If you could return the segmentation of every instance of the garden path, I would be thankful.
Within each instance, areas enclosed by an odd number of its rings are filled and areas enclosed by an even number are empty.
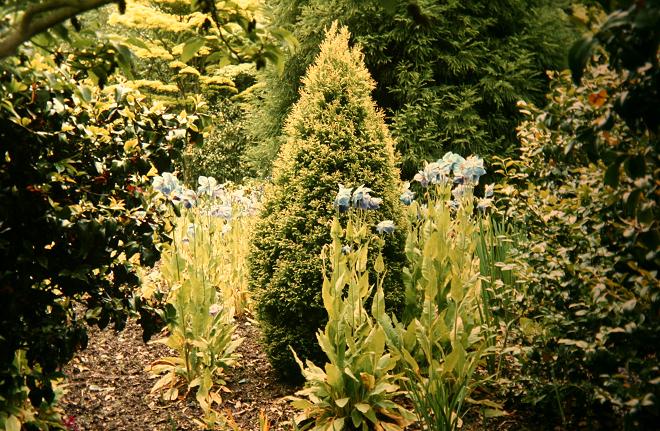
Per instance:
[[[101,330],[89,328],[89,347],[80,353],[66,368],[66,393],[60,404],[64,411],[64,415],[72,417],[75,424],[70,426],[71,431],[167,431],[172,430],[189,431],[201,429],[192,421],[202,415],[193,394],[173,402],[165,402],[149,392],[155,381],[145,370],[148,365],[160,357],[173,355],[168,347],[157,343],[142,343],[141,329],[134,321],[130,321],[121,333],[111,329]],[[271,420],[271,431],[288,430],[287,422],[292,416],[292,411],[284,397],[293,394],[296,389],[284,385],[278,381],[259,343],[260,332],[255,322],[242,316],[237,322],[237,334],[245,339],[238,351],[242,356],[239,367],[227,372],[227,385],[231,392],[223,394],[224,402],[222,408],[228,412],[242,431],[258,431],[260,410]]]

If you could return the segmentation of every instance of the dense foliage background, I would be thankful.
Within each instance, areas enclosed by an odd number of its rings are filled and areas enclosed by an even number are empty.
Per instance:
[[[330,424],[381,422],[402,430],[415,418],[439,429],[457,429],[467,409],[487,425],[502,416],[533,429],[651,429],[659,421],[660,367],[658,362],[660,235],[658,223],[660,96],[660,1],[612,1],[278,0],[204,1],[16,0],[0,2],[0,302],[5,307],[0,318],[0,429],[60,429],[53,378],[87,341],[86,325],[123,327],[129,316],[138,317],[147,337],[168,322],[170,344],[178,354],[152,369],[165,399],[175,399],[194,386],[204,413],[200,425],[211,429],[228,423],[219,410],[224,377],[234,363],[233,314],[254,313],[264,334],[263,345],[279,374],[290,382],[305,377],[302,429],[324,429]],[[163,289],[140,284],[142,270],[159,275]],[[412,398],[414,413],[391,401],[401,394]],[[326,366],[295,362],[291,347],[301,357]],[[353,194],[363,184],[374,195]]]
[[[283,0],[270,2],[277,23],[290,29],[300,42],[300,48],[285,60],[283,74],[271,74],[265,96],[265,108],[255,124],[258,140],[272,150],[260,154],[274,154],[281,142],[279,138],[284,119],[298,96],[300,79],[318,51],[323,30],[335,19],[351,31],[353,43],[361,44],[365,54],[365,64],[377,83],[373,96],[376,102],[385,112],[402,159],[402,178],[410,179],[424,160],[432,160],[451,150],[462,154],[501,155],[512,152],[516,148],[515,127],[520,118],[515,105],[517,101],[542,102],[548,81],[544,71],[559,69],[566,66],[566,49],[576,35],[570,28],[564,8],[568,9],[568,3],[544,1],[475,1],[465,2],[443,1],[300,1]]]
[[[159,258],[158,245],[164,233],[160,212],[145,197],[151,171],[169,168],[188,139],[196,134],[195,118],[173,116],[161,105],[151,103],[138,93],[119,85],[103,88],[80,84],[68,63],[56,64],[33,50],[3,63],[0,78],[4,97],[1,108],[2,128],[1,196],[4,202],[0,215],[2,230],[0,237],[2,268],[0,280],[2,302],[7,308],[0,319],[1,381],[3,394],[15,395],[26,384],[30,390],[30,400],[35,407],[54,398],[49,384],[61,365],[71,359],[75,351],[87,343],[83,321],[104,327],[112,321],[118,329],[122,328],[131,309],[142,314],[146,338],[158,327],[140,299],[133,296],[133,286],[138,285],[137,266],[152,266]],[[32,372],[27,375],[18,374],[14,354],[23,350]],[[12,397],[2,401],[11,405]]]

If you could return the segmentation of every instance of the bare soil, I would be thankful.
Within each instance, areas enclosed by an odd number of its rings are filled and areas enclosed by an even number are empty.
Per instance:
[[[72,431],[175,431],[199,430],[200,426],[192,421],[201,417],[202,413],[192,393],[173,401],[164,401],[150,391],[156,380],[144,369],[157,359],[174,353],[163,344],[142,342],[141,328],[131,320],[123,331],[117,332],[112,329],[100,330],[93,328],[89,329],[90,344],[64,369],[68,377],[65,388],[66,392],[60,404]],[[238,351],[242,356],[239,366],[226,372],[227,386],[231,392],[223,394],[224,402],[222,408],[226,415],[232,418],[241,431],[259,431],[259,416],[262,411],[270,422],[272,431],[290,430],[293,411],[285,398],[298,390],[279,382],[259,343],[260,332],[255,322],[244,317],[237,320],[237,335],[245,339]]]

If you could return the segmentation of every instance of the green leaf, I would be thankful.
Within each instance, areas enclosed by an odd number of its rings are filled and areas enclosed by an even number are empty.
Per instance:
[[[342,373],[334,364],[326,363],[325,367],[325,371],[327,376],[327,380],[328,384],[339,392],[343,392],[343,384]]]
[[[343,416],[342,418],[338,418],[333,420],[332,425],[332,431],[341,431],[344,429],[344,425],[345,419]]]
[[[632,179],[638,178],[644,176],[646,169],[646,161],[644,155],[637,155],[626,160],[625,164],[626,170],[628,174]]]
[[[139,38],[135,37],[131,37],[127,39],[126,38],[126,42],[139,48],[146,49],[144,50],[149,50],[149,47]]]
[[[182,53],[180,59],[182,62],[187,63],[201,48],[205,43],[205,39],[195,37],[190,39],[186,41],[182,49]]]
[[[630,215],[634,215],[639,203],[642,196],[642,191],[639,189],[635,189],[627,195],[626,202],[627,210]]]
[[[356,427],[356,428],[361,426],[363,422],[363,418],[361,414],[356,410],[351,411],[351,419],[354,427]]]
[[[355,406],[356,409],[362,413],[365,414],[371,409],[371,406],[369,404],[363,403],[356,403]]]
[[[10,415],[5,422],[5,430],[8,431],[20,431],[21,429],[21,424],[17,417],[13,415]]]
[[[292,407],[293,407],[298,410],[305,410],[314,406],[313,405],[309,400],[297,398],[291,402]]]
[[[117,57],[116,55],[117,62],[126,76],[130,79],[133,79],[133,55],[129,48],[123,44],[118,45],[114,45],[117,50]]]
[[[349,397],[344,397],[346,398],[343,398],[335,400],[335,403],[338,407],[343,408],[347,405],[350,399]]]
[[[573,80],[576,84],[580,83],[583,73],[587,63],[591,57],[592,51],[596,43],[596,42],[591,35],[586,35],[572,45],[569,51],[569,66],[572,74]]]
[[[91,102],[92,98],[92,93],[90,88],[88,87],[83,85],[79,85],[78,87],[79,93],[81,97],[84,101],[88,103]]]
[[[607,169],[604,178],[604,184],[615,188],[619,185],[620,170],[620,165],[618,161],[614,161]]]
[[[486,408],[483,413],[485,418],[490,418],[506,416],[509,414],[506,411],[498,409],[490,408]]]

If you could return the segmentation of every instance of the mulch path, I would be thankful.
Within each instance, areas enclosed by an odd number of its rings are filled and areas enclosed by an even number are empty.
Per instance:
[[[201,429],[192,421],[201,417],[202,413],[192,393],[173,402],[164,401],[150,391],[156,379],[144,369],[158,358],[172,355],[172,351],[166,346],[156,343],[145,344],[141,337],[141,328],[130,320],[125,329],[119,333],[112,329],[100,330],[90,327],[88,348],[80,353],[64,370],[68,377],[65,388],[66,392],[60,404],[69,421],[71,431],[124,431],[151,430],[155,431],[174,430],[186,431]],[[290,422],[294,413],[285,397],[293,394],[296,389],[279,382],[259,343],[260,333],[256,323],[252,320],[242,317],[237,320],[237,335],[245,339],[238,351],[242,356],[238,367],[227,371],[227,386],[231,392],[223,394],[222,410],[235,421],[241,431],[259,431],[259,414],[263,411],[271,423],[271,431],[291,430]]]
[[[157,378],[147,373],[146,368],[157,359],[173,355],[173,351],[160,343],[143,343],[142,338],[142,329],[131,319],[123,331],[89,329],[89,345],[70,362],[64,370],[68,377],[64,383],[65,394],[59,404],[67,421],[69,431],[190,431],[203,429],[192,420],[202,418],[202,413],[192,391],[187,397],[180,396],[176,401],[163,401],[158,394],[149,393]],[[270,422],[270,431],[292,431],[291,420],[295,414],[286,397],[294,394],[298,388],[285,385],[278,380],[259,342],[261,334],[256,321],[241,316],[237,321],[236,334],[244,339],[238,351],[242,356],[238,366],[226,371],[227,386],[231,392],[223,393],[222,411],[235,422],[234,426],[215,428],[224,431],[259,431],[259,416],[262,411]],[[463,431],[530,429],[519,425],[514,417],[497,418],[486,423],[473,413],[467,415]],[[421,424],[414,424],[409,430],[421,430]]]

